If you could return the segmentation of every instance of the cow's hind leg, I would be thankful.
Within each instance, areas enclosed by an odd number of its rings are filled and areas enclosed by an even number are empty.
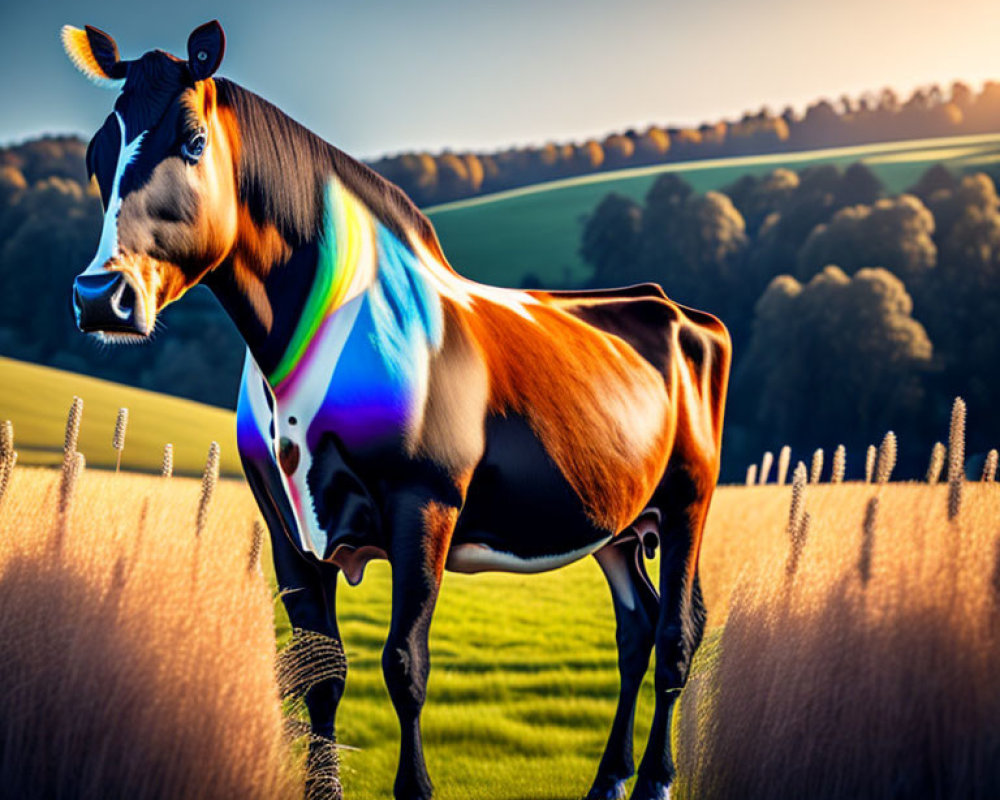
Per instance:
[[[661,601],[655,635],[655,709],[649,740],[640,765],[631,800],[667,800],[675,769],[670,747],[670,728],[676,700],[687,679],[692,658],[701,640],[705,619],[705,612],[697,577],[697,562],[702,532],[715,481],[714,471],[709,467],[681,462],[670,466],[657,494],[656,503],[663,515],[661,527],[660,582]]]
[[[633,725],[637,698],[643,678],[648,668],[659,607],[658,597],[650,582],[643,563],[642,544],[637,536],[631,535],[606,546],[594,554],[611,587],[617,626],[616,633],[620,682],[620,694],[611,732],[593,784],[586,800],[618,800],[625,797],[627,780],[634,774],[633,747]]]

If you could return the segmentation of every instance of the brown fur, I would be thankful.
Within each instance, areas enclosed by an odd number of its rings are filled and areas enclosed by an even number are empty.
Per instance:
[[[531,308],[534,323],[500,305],[479,298],[465,318],[483,354],[490,377],[489,410],[496,414],[517,413],[525,417],[583,502],[589,516],[599,526],[616,533],[625,529],[638,515],[664,472],[673,434],[672,412],[663,377],[619,337],[609,336],[551,305]],[[629,426],[650,424],[650,436],[641,443]],[[663,415],[660,423],[635,418],[649,411]]]

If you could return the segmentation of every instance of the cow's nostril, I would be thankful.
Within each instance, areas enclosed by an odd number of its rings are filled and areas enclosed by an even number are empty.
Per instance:
[[[129,320],[134,312],[136,298],[136,294],[129,281],[122,278],[117,289],[113,295],[111,301],[111,307],[116,316],[123,320]]]

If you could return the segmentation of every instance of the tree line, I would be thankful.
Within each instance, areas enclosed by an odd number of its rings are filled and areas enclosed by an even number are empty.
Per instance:
[[[926,468],[926,457],[956,394],[965,397],[974,420],[970,451],[984,453],[1000,441],[1000,419],[993,411],[1000,400],[1000,375],[993,368],[1000,351],[1000,203],[993,178],[984,172],[957,177],[940,165],[932,167],[907,192],[891,197],[867,166],[855,164],[842,171],[834,166],[816,166],[796,172],[781,168],[761,177],[745,176],[720,192],[694,193],[687,183],[671,173],[660,176],[641,204],[612,192],[601,201],[584,225],[579,252],[593,269],[590,285],[608,287],[648,280],[660,282],[675,301],[720,315],[734,338],[734,361],[724,449],[727,480],[739,479],[739,470],[765,450],[789,444],[803,453],[844,443],[854,456],[854,476],[862,469],[864,449],[891,428],[899,435],[902,475],[917,476]]]
[[[735,358],[726,432],[726,469],[738,470],[761,451],[789,443],[806,449],[847,444],[856,469],[862,448],[892,426],[900,436],[902,474],[917,475],[955,395],[965,396],[973,419],[971,452],[983,452],[1000,442],[1000,417],[990,413],[1000,396],[1000,377],[990,368],[1000,348],[1000,206],[993,178],[984,172],[957,177],[941,166],[933,167],[907,192],[891,197],[870,170],[858,163],[843,170],[829,165],[743,177],[720,192],[696,193],[676,175],[661,174],[641,203],[613,194],[604,198],[582,228],[581,253],[593,270],[589,285],[612,286],[654,279],[680,302],[718,314],[733,331]],[[244,349],[236,330],[207,290],[199,288],[165,311],[152,342],[140,348],[107,348],[76,332],[71,309],[71,282],[95,252],[101,225],[100,201],[84,170],[85,143],[70,137],[52,137],[0,150],[0,354],[229,407],[235,402]]]
[[[778,114],[766,107],[735,119],[686,128],[650,126],[574,143],[547,143],[539,147],[511,148],[494,152],[410,152],[383,157],[370,163],[379,172],[402,187],[420,205],[431,205],[527,185],[602,171],[699,159],[759,154],[910,139],[996,132],[1000,124],[1000,82],[986,82],[978,93],[963,82],[954,82],[947,91],[936,85],[917,89],[905,100],[890,88],[853,98],[845,95],[835,101],[819,100],[799,113],[789,106]]]

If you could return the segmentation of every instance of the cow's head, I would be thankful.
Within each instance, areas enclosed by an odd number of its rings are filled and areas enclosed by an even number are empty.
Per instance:
[[[213,21],[196,29],[189,38],[187,61],[161,51],[152,51],[133,61],[121,61],[114,39],[96,28],[63,28],[63,43],[73,63],[96,83],[120,89],[114,109],[90,143],[87,153],[88,172],[98,181],[105,212],[100,242],[92,262],[75,280],[73,298],[78,327],[108,340],[143,339],[151,334],[159,311],[194,285],[230,253],[236,237],[237,213],[233,149],[237,140],[229,129],[232,125],[218,107],[213,75],[222,60],[225,40],[220,24]]]

